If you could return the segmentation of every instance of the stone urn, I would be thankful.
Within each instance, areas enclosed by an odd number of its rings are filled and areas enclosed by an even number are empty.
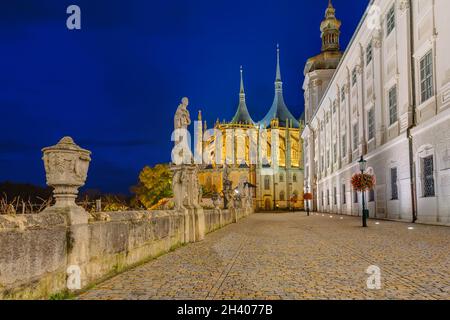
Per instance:
[[[71,207],[76,206],[75,201],[78,194],[78,189],[84,185],[86,180],[89,166],[91,159],[91,152],[76,145],[71,137],[64,137],[56,145],[42,149],[43,154],[43,158],[46,174],[47,185],[54,188],[53,194],[56,202],[54,207]]]

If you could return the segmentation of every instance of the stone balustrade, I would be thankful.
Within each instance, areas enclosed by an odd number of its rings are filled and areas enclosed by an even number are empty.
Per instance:
[[[204,210],[199,203],[199,187],[194,165],[182,165],[172,168],[179,179],[174,181],[174,193],[177,206],[175,210],[158,211],[103,212],[96,214],[96,219],[89,219],[89,214],[74,203],[79,189],[86,181],[91,156],[90,152],[77,146],[71,138],[65,137],[55,146],[43,149],[47,183],[54,188],[55,205],[38,214],[22,215],[0,215],[0,299],[24,299],[49,298],[52,294],[68,291],[77,291],[116,273],[154,258],[186,243],[203,240],[206,234],[238,220],[253,212],[253,206],[250,199],[244,199],[228,210],[223,210],[218,206],[211,210]]]

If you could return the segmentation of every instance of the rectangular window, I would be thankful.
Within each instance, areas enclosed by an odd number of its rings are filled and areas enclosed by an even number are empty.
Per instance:
[[[355,86],[357,82],[357,71],[356,67],[355,67],[352,72],[352,86]]]
[[[347,152],[347,146],[346,135],[345,133],[342,137],[342,157],[346,157],[345,156]]]
[[[334,205],[337,205],[337,190],[335,186],[334,188],[334,195],[333,193],[334,201]]]
[[[335,164],[337,161],[337,145],[338,144],[334,143],[333,148],[333,160]]]
[[[327,191],[327,204],[329,207],[330,203],[330,197],[329,188]]]
[[[389,95],[388,99],[389,101],[389,111],[390,121],[390,125],[392,125],[398,120],[397,107],[397,87],[395,86],[389,90]]]
[[[369,192],[369,202],[374,202],[375,200],[375,190],[373,189],[372,188]]]
[[[353,125],[353,150],[356,150],[358,147],[359,134],[358,129],[358,124],[354,124],[356,125]]]
[[[397,178],[398,180],[397,172],[397,168],[395,167],[396,168],[391,168],[391,200],[398,200],[398,191]]]
[[[425,55],[420,61],[420,71],[421,91],[421,103],[425,102],[433,96],[433,62],[432,53],[431,51]]]
[[[372,61],[373,57],[373,52],[372,43],[369,43],[369,44],[366,49],[366,65],[367,65]]]
[[[342,186],[342,203],[345,204],[346,204],[346,186],[344,183]]]
[[[423,163],[423,181],[424,197],[434,197],[435,195],[434,174],[434,169],[433,156],[429,156],[427,157],[422,159]]]
[[[375,119],[374,108],[372,108],[368,113],[368,139],[371,140],[375,137]]]
[[[388,11],[386,19],[386,32],[387,30],[386,36],[387,36],[394,30],[395,26],[395,5],[393,5],[389,11]]]
[[[327,150],[327,168],[331,167],[330,166],[330,152],[331,151]]]
[[[342,87],[341,90],[341,101],[344,101],[345,99],[345,95],[346,95],[345,91],[345,87]]]
[[[321,202],[322,208],[324,205],[324,194],[322,190],[321,192]]]
[[[354,203],[358,203],[358,192],[355,190],[354,189],[353,196]]]

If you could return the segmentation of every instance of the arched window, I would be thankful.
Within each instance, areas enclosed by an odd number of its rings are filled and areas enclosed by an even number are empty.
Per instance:
[[[285,199],[285,195],[284,191],[281,191],[279,195],[279,199],[280,201],[284,201]]]
[[[264,179],[264,189],[266,190],[270,190],[270,178],[269,176],[265,176]]]
[[[297,177],[295,173],[293,176],[293,182],[297,182]]]

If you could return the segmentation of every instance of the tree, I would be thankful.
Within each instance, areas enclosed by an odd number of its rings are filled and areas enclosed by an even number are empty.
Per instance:
[[[172,171],[170,171],[169,166],[165,164],[157,164],[156,166],[152,167],[147,166],[140,172],[138,185],[132,188],[132,192],[136,195],[136,200],[147,208],[150,208],[160,200],[164,198],[172,197]]]

